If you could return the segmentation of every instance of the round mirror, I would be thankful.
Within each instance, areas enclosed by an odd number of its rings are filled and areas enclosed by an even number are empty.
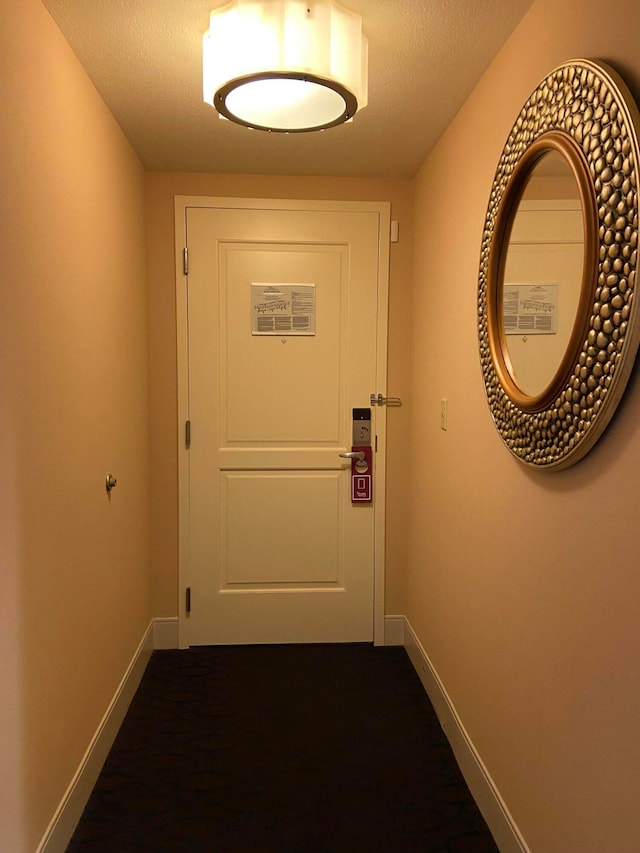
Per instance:
[[[590,293],[597,263],[595,234],[596,222],[595,197],[586,161],[578,148],[564,135],[551,131],[541,135],[527,150],[510,177],[500,209],[494,234],[489,271],[489,345],[504,388],[511,400],[524,411],[541,411],[550,403],[566,382],[575,358],[575,348],[586,332]]]
[[[612,416],[631,372],[640,339],[640,324],[634,299],[637,267],[638,217],[638,111],[627,88],[612,68],[590,60],[575,60],[561,65],[544,78],[525,103],[506,142],[494,177],[484,228],[478,284],[478,330],[481,365],[486,395],[496,428],[510,451],[525,464],[556,471],[576,462],[596,443]]]

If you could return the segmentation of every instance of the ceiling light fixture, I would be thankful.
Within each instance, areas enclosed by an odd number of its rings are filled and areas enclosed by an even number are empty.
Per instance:
[[[351,120],[357,111],[367,104],[368,41],[362,32],[362,17],[329,0],[234,0],[210,13],[210,26],[203,39],[203,78],[204,100],[216,108],[222,117],[251,128],[288,133],[322,130]]]

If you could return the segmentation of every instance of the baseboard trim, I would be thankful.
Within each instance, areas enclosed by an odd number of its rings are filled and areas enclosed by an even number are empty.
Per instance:
[[[175,617],[155,618],[153,621],[153,646],[154,650],[179,649],[179,635],[178,616]]]
[[[94,735],[72,780],[37,849],[37,853],[64,853],[80,818],[142,677],[154,647],[155,625],[152,619]]]
[[[449,695],[434,666],[406,617],[394,617],[394,631],[398,630],[395,621],[401,618],[403,625],[404,646],[436,712],[469,788],[488,826],[501,853],[530,853],[529,848],[473,743]]]
[[[465,779],[492,833],[501,853],[531,853],[526,843],[462,722],[435,668],[406,617],[397,615],[385,616],[384,643],[390,646],[404,646],[438,716]],[[154,618],[150,623],[120,683],[54,816],[35,853],[64,853],[67,847],[138,686],[153,650],[178,648],[178,618]]]
[[[384,623],[384,646],[405,646],[405,617],[396,615],[386,615]]]

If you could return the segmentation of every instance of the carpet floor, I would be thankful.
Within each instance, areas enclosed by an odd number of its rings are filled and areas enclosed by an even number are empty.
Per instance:
[[[66,853],[134,851],[165,853],[363,853],[419,851],[426,853],[496,853],[497,848],[469,792],[430,703],[403,648],[352,644],[340,645],[199,647],[183,651],[155,651]]]

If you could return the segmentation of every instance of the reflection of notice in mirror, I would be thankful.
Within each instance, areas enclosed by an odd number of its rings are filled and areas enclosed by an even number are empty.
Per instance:
[[[556,334],[557,330],[558,304],[558,285],[554,283],[535,284],[531,283],[505,283],[503,291],[503,326],[505,334]]]
[[[316,303],[315,284],[283,284],[251,283],[251,335],[315,335]]]

